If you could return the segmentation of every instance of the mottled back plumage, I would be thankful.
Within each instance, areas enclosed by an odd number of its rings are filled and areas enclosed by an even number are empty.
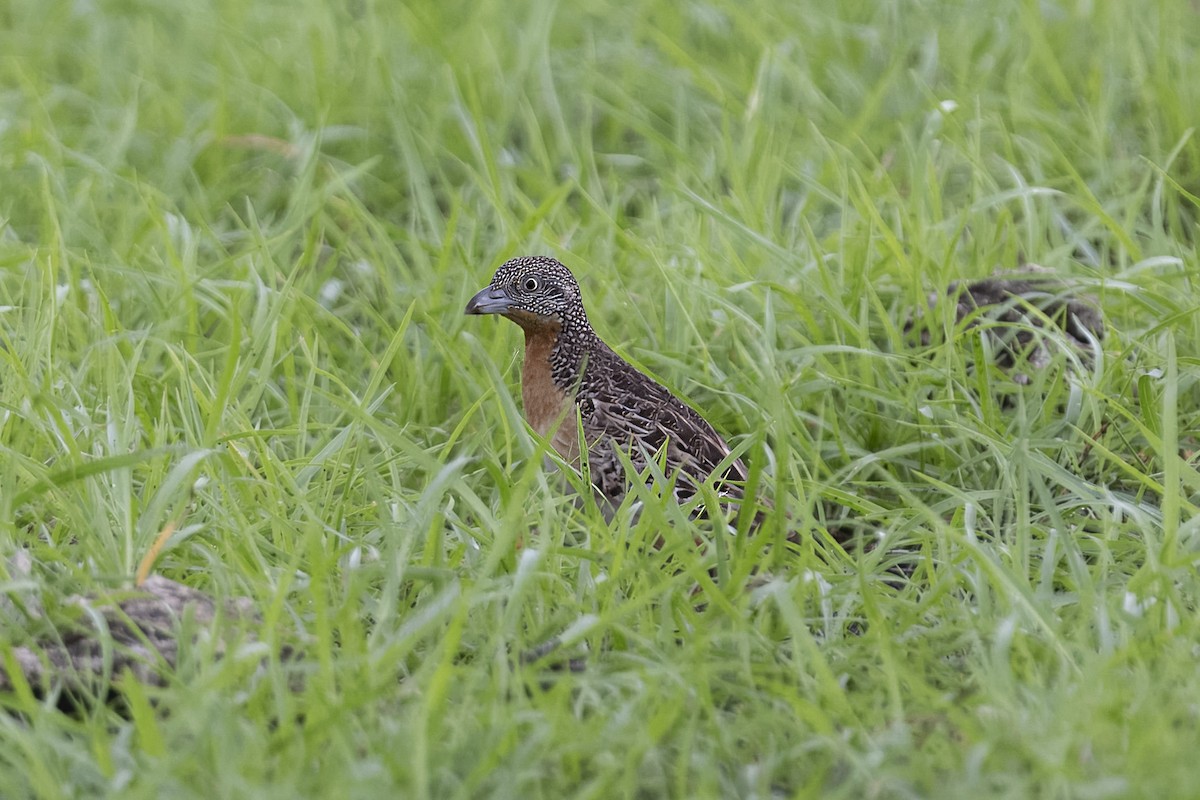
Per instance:
[[[725,496],[740,497],[746,470],[740,459],[723,464],[731,453],[729,447],[703,417],[664,387],[623,360],[594,332],[587,318],[577,282],[566,267],[549,257],[524,257],[508,261],[498,269],[489,285],[469,301],[466,314],[501,314],[516,322],[525,332],[526,356],[521,379],[526,417],[536,432],[551,437],[552,446],[567,460],[578,464],[580,454],[575,415],[577,409],[585,442],[591,478],[598,493],[615,507],[623,498],[629,481],[617,450],[625,452],[639,473],[649,460],[663,454],[667,476],[677,474],[676,497],[682,501],[694,494],[696,485],[720,470],[719,489]]]

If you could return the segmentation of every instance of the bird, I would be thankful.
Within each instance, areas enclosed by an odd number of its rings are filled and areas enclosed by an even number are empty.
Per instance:
[[[632,366],[601,339],[590,323],[583,304],[580,286],[569,269],[556,259],[543,256],[523,256],[506,261],[496,271],[489,284],[473,296],[464,308],[467,315],[500,315],[517,324],[524,332],[525,346],[521,380],[523,411],[530,428],[547,440],[562,459],[579,469],[584,452],[590,478],[605,516],[610,519],[625,498],[630,482],[620,454],[624,454],[639,474],[654,460],[661,457],[667,478],[674,476],[674,498],[682,504],[696,495],[699,485],[712,478],[721,499],[740,500],[748,473],[740,458],[733,458],[730,447],[705,418],[662,385]]]
[[[998,270],[991,277],[970,282],[951,282],[944,293],[935,292],[928,297],[929,309],[936,307],[943,296],[955,304],[955,322],[965,328],[979,327],[989,339],[996,365],[1012,375],[1013,382],[1022,386],[1032,383],[1029,371],[1043,369],[1050,365],[1056,352],[1064,352],[1077,364],[1093,364],[1095,349],[1105,336],[1104,317],[1095,299],[1038,264],[1027,263],[1014,270]],[[918,329],[920,343],[926,347],[932,342],[931,321],[918,312],[905,323],[905,334]]]

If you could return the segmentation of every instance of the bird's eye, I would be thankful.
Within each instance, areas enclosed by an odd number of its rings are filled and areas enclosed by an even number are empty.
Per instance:
[[[539,281],[534,277],[528,277],[523,282],[523,288],[527,291],[536,291],[539,287]]]

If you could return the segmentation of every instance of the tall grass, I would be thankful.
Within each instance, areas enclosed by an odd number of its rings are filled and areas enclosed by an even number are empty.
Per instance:
[[[1014,797],[1187,796],[1197,779],[1197,432],[1200,428],[1197,226],[1200,17],[1190,2],[988,3],[548,3],[214,2],[12,0],[0,8],[0,552],[28,549],[35,572],[0,582],[10,600],[55,599],[125,587],[160,530],[178,525],[154,568],[220,598],[252,597],[262,623],[222,622],[238,645],[223,655],[196,643],[162,689],[125,684],[123,707],[99,705],[70,716],[21,691],[0,698],[0,794],[7,796],[546,796]],[[562,493],[515,401],[520,337],[515,325],[461,316],[464,303],[503,259],[526,251],[559,256],[578,273],[595,326],[618,351],[683,394],[740,447],[773,507],[765,533],[695,548],[693,522],[653,497],[611,522]],[[1023,388],[986,362],[983,339],[937,306],[931,345],[905,335],[905,322],[934,290],[1031,260],[1090,288],[1109,321],[1099,357],[1073,366],[1065,354]],[[4,605],[3,641],[26,644],[48,626]],[[848,525],[878,547],[838,546],[829,532]],[[896,559],[914,564],[911,580],[897,580]]]

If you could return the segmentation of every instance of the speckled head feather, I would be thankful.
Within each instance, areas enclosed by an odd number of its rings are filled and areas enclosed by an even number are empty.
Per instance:
[[[557,260],[543,256],[526,256],[509,260],[499,267],[488,286],[473,297],[466,307],[466,314],[482,314],[497,313],[512,319],[523,327],[558,322],[565,330],[590,329],[582,304],[580,288],[571,272]]]

